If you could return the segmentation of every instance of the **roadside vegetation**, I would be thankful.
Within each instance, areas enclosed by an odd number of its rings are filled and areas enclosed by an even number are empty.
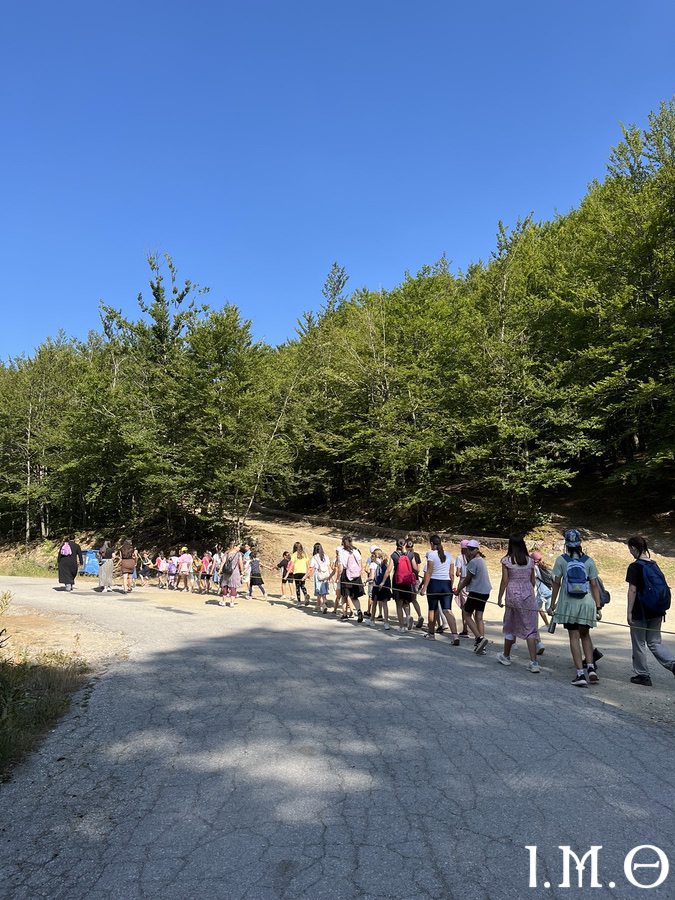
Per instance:
[[[22,758],[69,708],[72,694],[85,684],[88,669],[86,663],[76,652],[71,654],[55,651],[33,654],[25,650],[15,653],[11,650],[11,617],[6,616],[11,600],[10,592],[3,592],[0,596],[0,627],[3,631],[0,641],[0,778],[6,779],[13,764]]]

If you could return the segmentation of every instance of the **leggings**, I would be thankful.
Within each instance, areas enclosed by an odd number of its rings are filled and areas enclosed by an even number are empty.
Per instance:
[[[298,601],[300,601],[301,591],[303,592],[305,599],[309,599],[307,590],[305,584],[306,573],[293,573],[292,577],[295,582],[296,596]]]

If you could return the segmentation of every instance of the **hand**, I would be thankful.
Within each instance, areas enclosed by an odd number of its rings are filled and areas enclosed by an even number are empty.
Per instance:
[[[503,600],[502,598],[498,598],[498,605],[499,607],[503,607],[504,605]]]
[[[627,615],[627,624],[631,626],[632,626],[633,622],[632,615],[633,614],[629,613]]]
[[[602,618],[602,610],[599,608],[597,608],[596,613],[596,617],[599,622]]]

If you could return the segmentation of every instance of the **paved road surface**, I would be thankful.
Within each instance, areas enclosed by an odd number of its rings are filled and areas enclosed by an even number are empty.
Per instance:
[[[38,580],[0,579],[0,589],[10,584],[18,600],[44,609],[80,612],[104,628],[130,635],[130,659],[109,667],[34,755],[1,790],[0,897],[15,900],[39,898],[160,898],[168,900],[257,898],[505,898],[581,896],[579,891],[562,889],[559,845],[571,845],[578,853],[600,844],[600,881],[616,881],[617,888],[591,891],[592,897],[675,897],[675,870],[663,887],[646,893],[626,884],[623,856],[637,844],[654,844],[666,850],[675,867],[675,776],[673,732],[599,701],[604,686],[585,691],[571,688],[566,654],[549,652],[541,676],[528,674],[523,657],[507,671],[495,663],[494,652],[480,660],[466,646],[428,645],[417,635],[402,637],[259,601],[243,601],[233,610],[204,605],[203,599],[161,593],[101,596],[83,589],[69,596]],[[540,847],[539,889],[528,889],[528,844]],[[640,879],[654,879],[653,869],[642,869]]]

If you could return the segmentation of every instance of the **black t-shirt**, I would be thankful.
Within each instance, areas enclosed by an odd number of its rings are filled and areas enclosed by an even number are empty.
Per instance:
[[[628,566],[626,577],[626,582],[636,588],[636,597],[632,612],[633,617],[639,619],[649,618],[646,614],[643,606],[639,599],[639,595],[644,585],[643,567],[639,562],[635,561]]]

